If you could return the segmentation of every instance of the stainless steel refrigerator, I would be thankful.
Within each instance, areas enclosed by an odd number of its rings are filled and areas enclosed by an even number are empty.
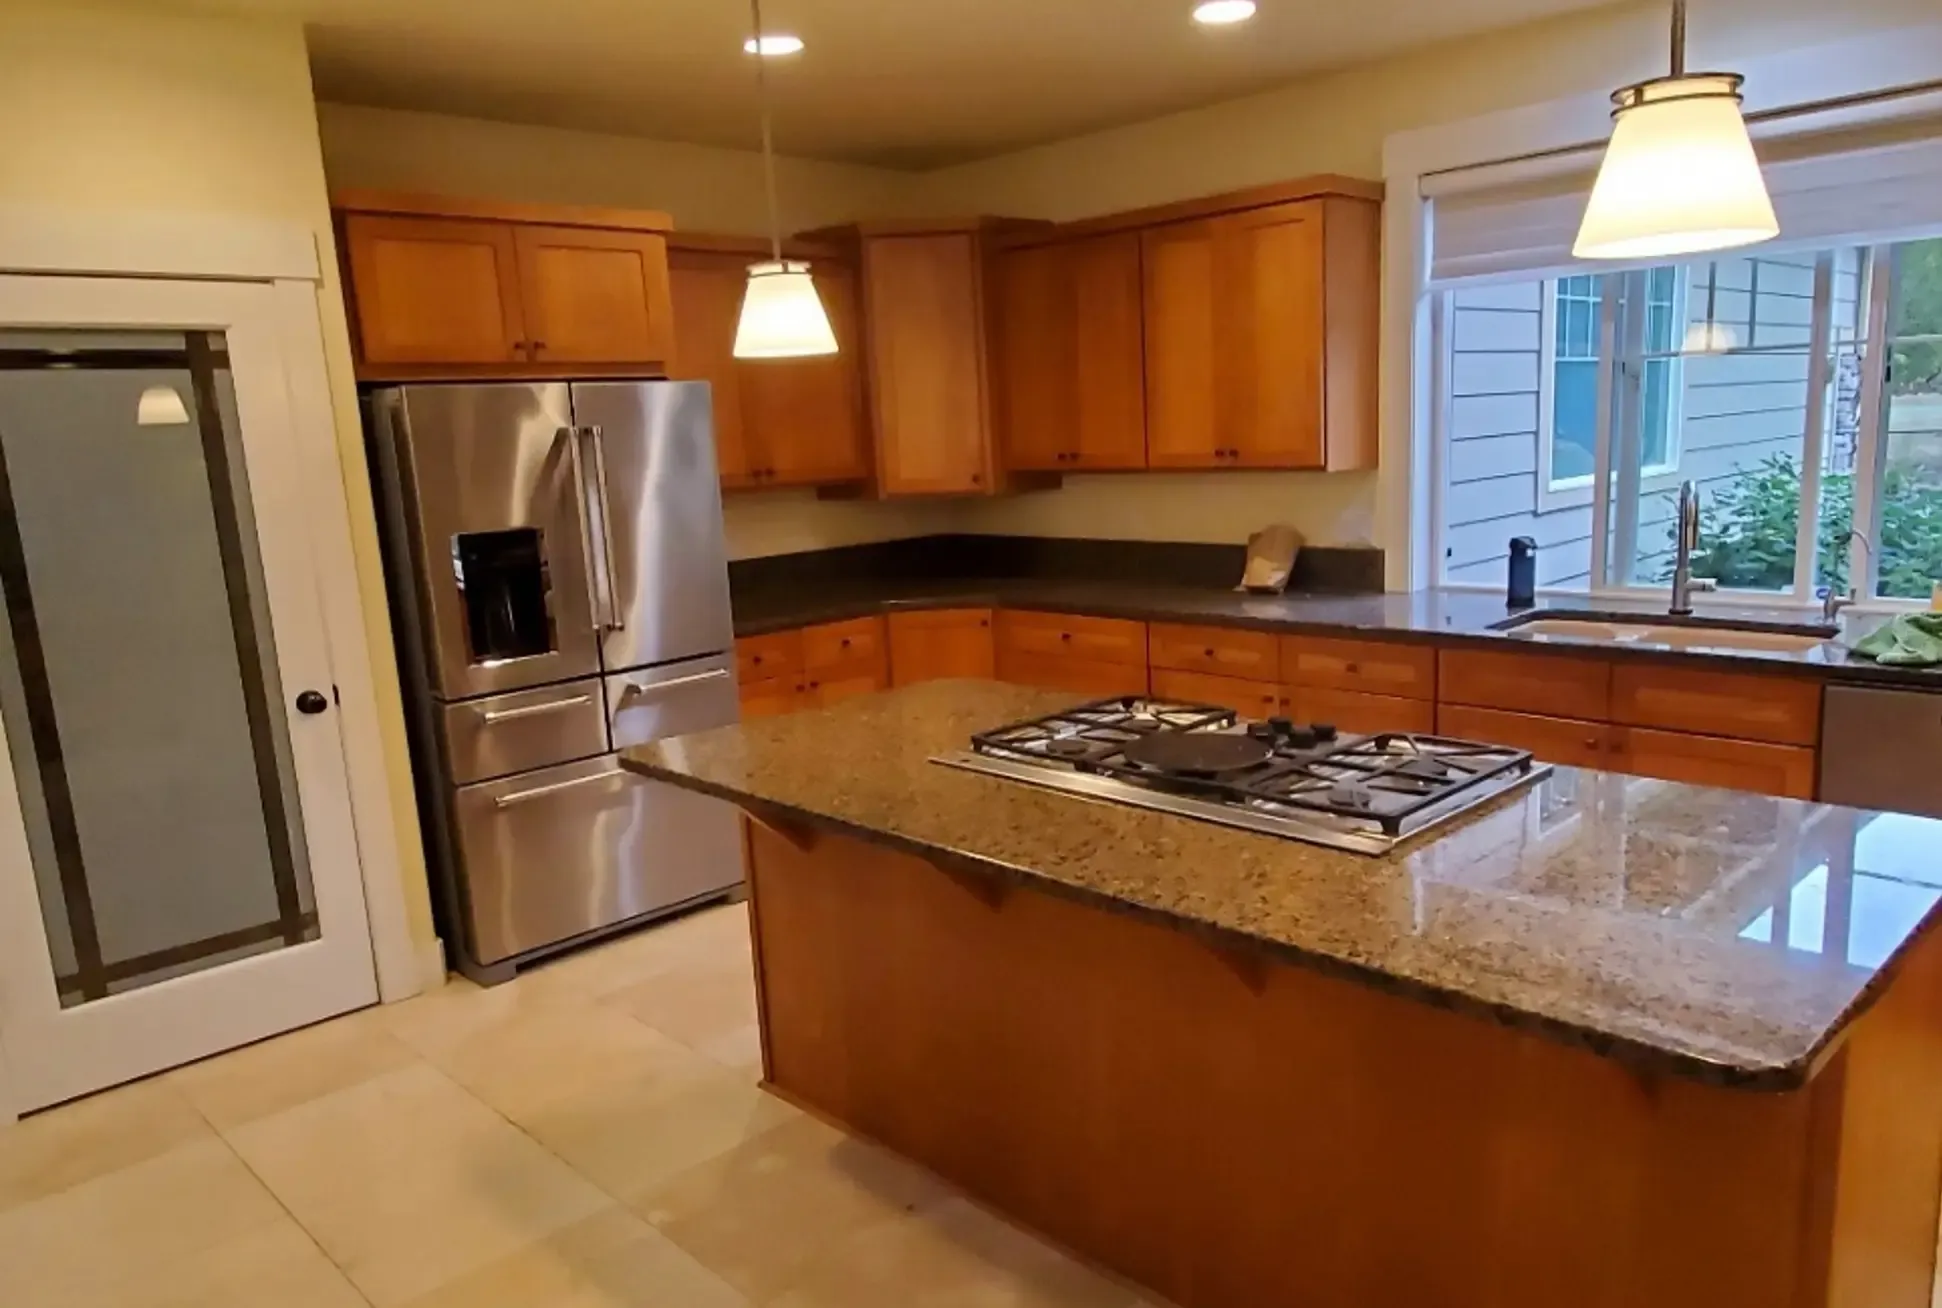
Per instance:
[[[614,750],[734,722],[738,715],[725,550],[708,387],[697,383],[415,384],[372,394],[371,436],[420,803],[450,952],[461,972],[489,984],[566,945],[734,891],[742,877],[738,824],[727,805],[621,772]]]

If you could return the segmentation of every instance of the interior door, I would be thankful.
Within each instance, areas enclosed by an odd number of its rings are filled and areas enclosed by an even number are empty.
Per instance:
[[[50,1104],[375,1002],[376,986],[319,590],[306,527],[313,489],[303,485],[270,286],[0,276],[0,741],[0,1023],[16,1109]]]

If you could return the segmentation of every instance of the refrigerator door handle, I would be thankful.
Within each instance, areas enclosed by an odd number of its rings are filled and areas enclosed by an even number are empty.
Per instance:
[[[680,689],[727,679],[731,674],[725,669],[718,668],[710,671],[652,683],[629,682],[621,693],[620,699],[623,704],[640,699],[650,698]]]
[[[606,593],[606,626],[613,631],[623,630],[625,625],[615,598],[617,579],[611,529],[612,514],[602,428],[596,424],[585,428],[591,442],[600,519],[600,531]]]
[[[590,522],[586,496],[586,486],[580,449],[580,428],[561,428],[559,434],[567,438],[571,474],[573,479],[574,505],[583,556],[583,572],[593,630],[597,635],[605,629],[602,617],[601,598],[594,576],[592,527]]]

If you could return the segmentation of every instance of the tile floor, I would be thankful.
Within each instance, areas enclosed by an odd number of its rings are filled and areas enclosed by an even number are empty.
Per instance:
[[[837,1308],[1140,1308],[1140,1297],[975,1207],[929,1176],[762,1093],[745,910],[738,906],[708,911],[575,956],[488,991],[458,980],[430,997],[349,1016],[31,1118],[0,1133],[0,1301],[7,1308],[620,1308]]]

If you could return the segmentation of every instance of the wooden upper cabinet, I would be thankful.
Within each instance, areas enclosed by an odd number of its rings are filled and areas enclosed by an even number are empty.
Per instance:
[[[859,378],[859,339],[854,268],[833,260],[812,260],[815,281],[839,343],[837,355],[798,359],[737,360],[733,355],[733,343],[747,280],[747,265],[761,254],[753,247],[743,254],[719,248],[689,249],[681,240],[705,240],[712,247],[731,243],[722,238],[678,237],[669,259],[675,329],[671,377],[710,382],[714,397],[718,460],[725,489],[829,484],[867,480],[871,473]]]
[[[831,261],[812,261],[812,275],[839,346],[837,355],[797,359],[743,360],[736,363],[744,419],[757,452],[762,486],[825,484],[868,480],[871,470],[860,374],[861,341],[855,268]]]
[[[667,215],[637,211],[479,201],[351,190],[333,196],[341,224],[360,375],[369,379],[458,378],[661,374],[671,359],[673,333],[665,239]]]
[[[1141,468],[1147,464],[1141,304],[1141,253],[1138,233],[1125,232],[1002,251],[994,260],[996,363],[996,393],[1007,469],[1022,471],[1112,470]]]
[[[657,233],[525,225],[514,227],[526,326],[534,361],[579,364],[625,364],[649,361],[665,363],[670,357],[673,338],[665,238]]]
[[[876,437],[879,487],[883,494],[980,494],[992,491],[995,479],[986,402],[981,242],[975,231],[863,236],[864,309]]]
[[[362,359],[371,363],[407,365],[448,363],[486,365],[522,362],[526,359],[515,242],[511,227],[495,223],[349,213],[342,225]]]
[[[1378,206],[1363,199],[1316,197],[1154,227],[1143,233],[1145,368],[1149,464],[1156,467],[1249,467],[1342,470],[1374,466],[1378,290]]]
[[[752,449],[744,423],[737,364],[731,353],[746,276],[741,261],[713,254],[695,254],[677,249],[670,254],[670,278],[673,324],[673,348],[669,366],[670,378],[704,382],[711,386],[717,460],[724,489],[754,485],[759,458]]]

